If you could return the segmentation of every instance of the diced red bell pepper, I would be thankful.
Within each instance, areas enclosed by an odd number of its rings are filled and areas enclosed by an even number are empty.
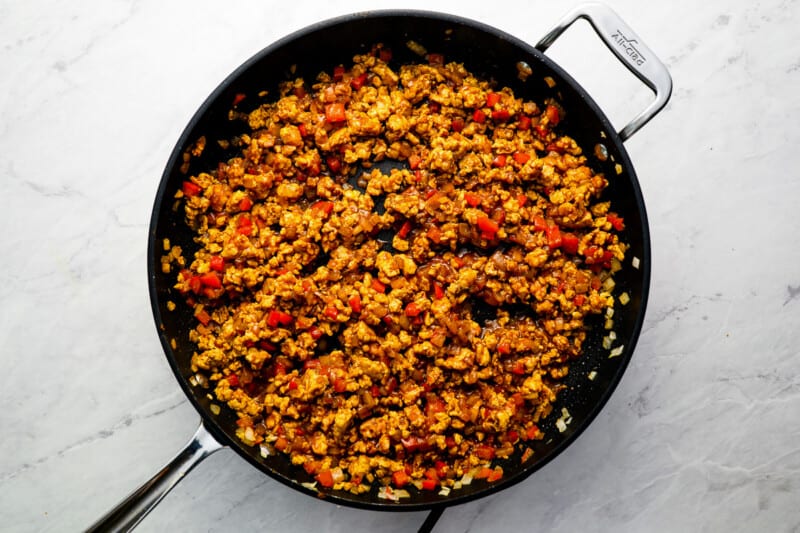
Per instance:
[[[332,103],[325,106],[325,115],[327,123],[338,123],[346,121],[345,107],[343,103],[338,102],[336,103]]]
[[[492,469],[485,467],[481,467],[476,473],[474,477],[477,479],[486,479],[490,476],[491,476],[493,472]]]
[[[324,487],[329,488],[334,486],[334,482],[331,470],[324,470],[318,474],[316,478],[319,483]]]
[[[554,224],[547,227],[547,233],[548,245],[551,250],[559,248],[562,244],[562,238],[559,227]]]
[[[486,117],[485,113],[481,110],[479,109],[475,109],[473,113],[473,118],[472,116],[473,121],[482,124],[486,121]]]
[[[337,308],[332,306],[327,306],[324,312],[325,316],[332,320],[336,320],[338,316],[339,312]]]
[[[529,153],[523,152],[516,152],[513,156],[514,160],[518,163],[522,165],[526,163],[531,159],[531,155]]]
[[[477,225],[483,234],[488,234],[495,235],[499,229],[499,224],[495,221],[485,216],[478,216],[476,222]]]
[[[401,438],[401,443],[408,452],[423,451],[429,449],[430,446],[427,441],[421,437],[415,435],[411,435],[407,438]]]
[[[329,216],[334,208],[334,204],[330,201],[320,200],[311,205],[310,208],[312,210],[325,215],[323,216]]]
[[[422,159],[419,155],[415,154],[411,154],[408,158],[409,167],[413,170],[417,169],[421,163]]]
[[[506,159],[507,159],[506,155],[502,154],[500,154],[495,157],[492,162],[492,166],[497,168],[504,167],[506,164]]]
[[[612,226],[616,230],[621,232],[624,228],[624,221],[622,217],[618,217],[615,213],[607,213],[607,220]]]
[[[298,86],[294,87],[293,91],[294,95],[298,98],[302,98],[306,96],[307,92],[304,86],[300,85],[302,86]]]
[[[506,109],[500,109],[492,111],[492,120],[500,122],[505,121],[510,118],[510,112]]]
[[[535,425],[531,425],[526,431],[526,436],[528,440],[535,439],[539,432],[539,428]]]
[[[517,124],[517,128],[522,131],[526,131],[530,129],[531,123],[531,118],[525,115],[521,115],[518,120]]]
[[[334,378],[333,385],[334,392],[341,393],[346,391],[347,384],[345,379],[341,377]]]
[[[475,449],[475,455],[481,459],[486,460],[491,460],[495,458],[496,451],[494,447],[490,445],[484,444],[479,444]]]
[[[293,318],[290,314],[277,310],[271,310],[268,314],[267,318],[267,322],[269,326],[274,328],[280,325],[288,326],[293,322]]]
[[[489,474],[486,478],[488,482],[493,482],[497,481],[502,478],[503,474],[503,469],[498,466],[494,470],[493,469],[491,474]]]
[[[239,206],[240,211],[248,211],[252,208],[253,204],[252,200],[248,197],[245,197],[240,201]]]
[[[250,217],[246,215],[242,215],[238,220],[237,225],[237,233],[249,236],[252,232],[252,221]]]
[[[546,231],[548,226],[545,220],[542,216],[538,215],[534,216],[534,229],[537,231]]]
[[[405,307],[405,315],[409,317],[415,317],[419,315],[422,311],[416,303],[412,302]]]
[[[351,85],[353,89],[357,90],[364,86],[367,80],[367,73],[363,73],[356,77],[351,80]]]
[[[574,297],[573,301],[574,305],[579,307],[583,306],[586,300],[586,299],[585,295],[581,294],[579,294]]]
[[[434,490],[438,487],[439,483],[439,481],[438,480],[430,479],[426,479],[422,480],[422,489],[425,490]]]
[[[519,439],[519,433],[515,430],[512,429],[507,432],[506,437],[508,442],[513,443],[511,444],[516,443]]]
[[[575,235],[571,233],[563,233],[561,236],[561,247],[565,252],[573,255],[577,254],[579,245],[579,238]]]
[[[309,331],[310,336],[311,335],[312,339],[316,340],[320,339],[323,335],[323,331],[320,328],[316,327],[312,327]]]
[[[376,278],[372,278],[372,280],[371,285],[374,290],[380,293],[384,293],[386,289],[386,288],[385,284],[384,284]]]
[[[330,171],[333,173],[339,173],[342,167],[342,163],[340,158],[336,156],[329,156],[326,158],[326,162]]]
[[[455,117],[451,122],[451,129],[455,132],[461,132],[464,128],[465,124],[464,120],[460,117]]]
[[[246,97],[247,96],[243,93],[237,93],[234,97],[233,102],[233,106],[235,107],[236,106],[243,101]]]
[[[407,473],[403,470],[400,470],[393,472],[392,477],[393,485],[397,488],[401,488],[407,484],[410,479]]]
[[[210,258],[209,264],[210,268],[218,272],[223,272],[225,267],[225,262],[222,256],[214,256]]]
[[[299,124],[298,127],[299,132],[301,136],[301,137],[305,137],[308,135],[308,131],[306,125],[304,124]]]
[[[362,303],[359,295],[355,295],[350,298],[348,302],[353,312],[358,313],[362,312]]]
[[[504,341],[502,341],[497,344],[497,352],[503,355],[507,355],[511,353],[511,348],[509,343]]]
[[[560,114],[559,110],[556,106],[552,105],[547,105],[545,111],[545,115],[548,119],[549,123],[556,127],[560,121]]]
[[[429,228],[426,235],[430,240],[437,244],[441,242],[442,236],[442,232],[439,227],[434,225]]]
[[[213,272],[209,272],[200,275],[199,277],[201,282],[204,286],[209,287],[215,289],[221,288],[222,284],[220,279],[217,273]]]
[[[288,386],[288,390],[296,390],[299,386],[299,384],[295,378],[293,376],[289,382]]]
[[[445,292],[441,285],[437,282],[433,282],[434,291],[434,295],[436,299],[441,299],[445,296]]]
[[[476,207],[482,203],[482,199],[480,195],[473,193],[467,192],[464,196],[466,203],[472,207]]]
[[[333,77],[334,81],[340,81],[343,79],[345,72],[345,67],[340,65],[333,68]]]
[[[486,103],[487,107],[492,107],[497,104],[500,100],[501,96],[499,93],[491,92],[487,94]]]
[[[512,368],[512,373],[513,373],[517,375],[524,375],[527,371],[525,365],[523,361],[516,361],[513,367]]]
[[[204,325],[206,326],[210,323],[211,319],[211,317],[205,309],[202,309],[201,311],[195,314],[195,318]]]
[[[195,196],[201,192],[202,188],[198,185],[190,181],[184,181],[182,184],[182,191],[185,196],[190,197]]]
[[[392,58],[392,53],[391,49],[387,48],[382,48],[379,53],[379,57],[381,61],[385,62],[389,62]]]
[[[406,220],[403,224],[399,230],[397,234],[401,239],[405,239],[408,235],[410,232],[412,228],[412,224],[410,220]]]

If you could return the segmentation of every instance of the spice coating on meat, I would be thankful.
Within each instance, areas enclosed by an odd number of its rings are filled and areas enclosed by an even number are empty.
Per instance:
[[[377,46],[371,53],[355,56],[353,66],[320,74],[312,85],[300,79],[283,84],[279,99],[231,116],[245,119],[251,130],[231,141],[241,153],[210,170],[188,177],[179,193],[199,248],[190,261],[173,249],[161,265],[184,261],[175,285],[185,295],[198,321],[189,338],[198,346],[191,365],[213,383],[216,397],[239,414],[239,437],[248,444],[265,444],[288,455],[325,487],[363,493],[374,482],[399,488],[408,483],[453,487],[462,476],[544,436],[536,425],[551,412],[571,360],[579,356],[586,333],[584,318],[614,305],[608,281],[627,251],[618,234],[624,223],[600,197],[609,182],[589,167],[579,145],[556,129],[564,110],[554,102],[527,102],[472,75],[464,66],[430,55],[430,63],[393,66],[385,49]],[[403,168],[384,172],[372,165],[387,158],[402,162]],[[490,318],[479,318],[479,309],[491,309]]]

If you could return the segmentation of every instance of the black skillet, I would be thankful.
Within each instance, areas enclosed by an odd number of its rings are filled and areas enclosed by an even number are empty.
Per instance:
[[[184,449],[164,468],[96,524],[91,530],[131,530],[197,462],[222,447],[229,447],[259,470],[293,489],[333,503],[367,509],[391,511],[433,510],[422,528],[429,531],[445,507],[484,497],[522,481],[562,452],[589,425],[612,394],[630,359],[644,319],[650,279],[650,240],[645,207],[634,169],[622,143],[664,107],[671,93],[671,78],[662,63],[610,9],[600,4],[586,4],[572,11],[535,47],[479,22],[437,13],[413,11],[379,11],[354,14],[315,24],[272,44],[244,63],[217,87],[194,115],[171,154],[157,193],[151,219],[148,252],[148,273],[152,307],[163,349],[181,387],[202,418],[200,428]],[[593,321],[582,356],[574,362],[552,416],[541,425],[547,437],[533,446],[534,457],[521,465],[519,452],[502,464],[506,476],[492,485],[480,479],[446,496],[430,491],[411,490],[411,497],[394,502],[378,498],[378,487],[362,495],[324,489],[323,495],[303,484],[314,480],[301,468],[292,466],[284,454],[263,458],[258,447],[245,446],[235,435],[235,414],[224,408],[220,411],[203,386],[193,384],[190,360],[194,347],[187,337],[195,319],[174,289],[175,276],[161,273],[162,239],[181,246],[188,258],[196,248],[180,208],[176,209],[174,195],[187,175],[181,169],[184,154],[201,135],[209,139],[204,153],[191,161],[188,174],[215,168],[216,162],[234,155],[214,142],[242,132],[243,124],[227,117],[236,94],[255,95],[265,89],[275,96],[279,82],[300,76],[311,81],[318,73],[349,62],[378,42],[393,50],[392,65],[423,60],[408,48],[410,40],[453,61],[463,62],[472,73],[512,88],[518,97],[539,102],[554,96],[567,111],[557,130],[575,138],[589,156],[590,164],[606,175],[611,183],[604,196],[624,218],[626,227],[621,237],[631,246],[622,270],[616,274],[617,294],[627,292],[631,301],[626,305],[616,304],[614,319],[616,357],[601,342],[606,334],[601,317]],[[587,92],[543,53],[565,28],[580,18],[586,19],[620,61],[656,93],[653,103],[618,134]],[[569,422],[564,432],[555,427],[564,407],[569,412]],[[167,310],[167,301],[179,303],[174,311]],[[524,79],[527,66],[532,73]]]

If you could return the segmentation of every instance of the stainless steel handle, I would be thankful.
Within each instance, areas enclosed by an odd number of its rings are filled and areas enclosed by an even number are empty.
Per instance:
[[[223,447],[205,428],[202,423],[196,433],[183,449],[155,475],[89,528],[87,532],[131,531],[192,468],[205,458]]]
[[[629,70],[655,93],[655,99],[648,107],[626,125],[619,133],[620,138],[624,141],[630,137],[658,113],[668,103],[672,90],[672,79],[666,67],[627,24],[608,6],[598,3],[586,3],[578,6],[564,17],[555,28],[542,38],[536,46],[539,51],[545,52],[562,33],[572,24],[580,18],[587,20],[598,35],[615,55]]]

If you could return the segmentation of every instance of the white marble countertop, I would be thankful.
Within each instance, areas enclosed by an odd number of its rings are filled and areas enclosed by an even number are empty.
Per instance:
[[[640,179],[650,218],[653,253],[651,297],[644,328],[631,364],[615,394],[595,422],[566,452],[521,484],[490,497],[446,510],[435,531],[800,531],[800,250],[797,209],[800,193],[800,3],[791,0],[640,3],[632,0],[611,0],[613,7],[669,66],[676,87],[667,109],[626,144]],[[383,0],[296,1],[285,3],[128,0],[71,2],[0,2],[0,241],[4,266],[0,271],[0,531],[75,531],[86,527],[170,459],[194,432],[199,418],[175,382],[155,334],[147,289],[145,242],[153,198],[167,157],[185,124],[209,92],[242,61],[281,36],[323,18],[367,9],[398,7]],[[337,507],[284,488],[225,449],[199,466],[142,522],[139,531],[413,531],[423,522],[424,513],[380,513]],[[580,79],[619,127],[649,100],[649,92],[632,80],[608,74],[623,71],[583,24],[566,35],[549,53]],[[561,2],[406,0],[402,6],[450,12],[483,21],[533,43],[573,5]]]

